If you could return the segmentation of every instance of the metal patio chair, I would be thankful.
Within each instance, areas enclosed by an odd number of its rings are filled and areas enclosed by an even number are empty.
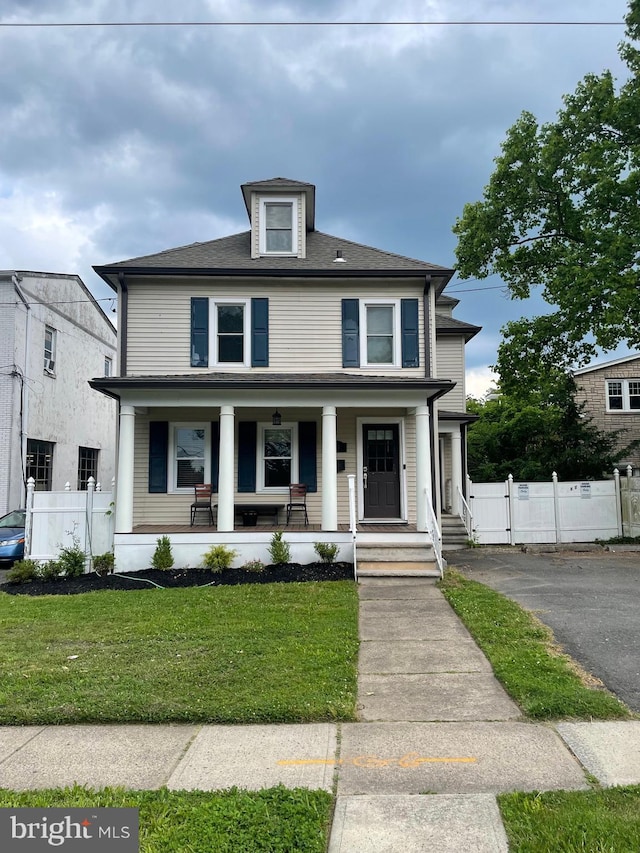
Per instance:
[[[290,484],[289,489],[289,502],[286,506],[286,523],[288,527],[292,513],[297,511],[304,512],[305,526],[308,526],[308,517],[306,504],[307,488],[307,484]]]

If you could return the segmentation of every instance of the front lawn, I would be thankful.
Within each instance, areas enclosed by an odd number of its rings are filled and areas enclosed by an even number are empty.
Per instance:
[[[127,791],[111,788],[95,791],[77,786],[72,788],[25,792],[16,792],[0,789],[0,807],[27,807],[102,808],[127,807],[139,809],[140,853],[275,853],[325,853],[333,799],[328,792],[302,789],[288,790],[282,787],[252,792],[235,789],[215,792],[183,791]]]
[[[357,591],[353,582],[314,582],[158,590],[108,591],[80,595],[36,597],[0,594],[0,725],[96,722],[202,722],[222,723],[331,721],[355,719],[356,663],[358,644]]]

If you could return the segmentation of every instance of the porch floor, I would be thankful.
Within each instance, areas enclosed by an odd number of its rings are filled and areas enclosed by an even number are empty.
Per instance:
[[[185,524],[143,524],[134,526],[132,534],[144,534],[199,533],[217,533],[217,527],[208,525],[187,523]],[[261,523],[255,526],[234,525],[234,532],[245,533],[282,530],[286,532],[322,532],[321,525],[309,523],[308,525],[291,523],[288,525],[278,524]],[[358,523],[357,532],[394,533],[412,533],[417,532],[416,524],[402,523]],[[338,524],[338,532],[349,532],[348,524]]]

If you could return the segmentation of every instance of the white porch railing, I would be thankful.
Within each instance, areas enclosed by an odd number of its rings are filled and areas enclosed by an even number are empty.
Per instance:
[[[358,582],[357,563],[357,503],[355,483],[356,474],[348,474],[349,517],[349,528],[352,536],[353,560],[354,580]]]
[[[457,486],[457,494],[460,510],[460,516],[465,526],[469,539],[473,540],[474,533],[473,528],[473,514],[470,507],[465,498],[459,486]]]
[[[429,492],[425,489],[426,498],[425,503],[427,511],[427,529],[431,536],[433,545],[434,553],[440,576],[443,577],[444,565],[442,551],[442,534],[434,511]]]

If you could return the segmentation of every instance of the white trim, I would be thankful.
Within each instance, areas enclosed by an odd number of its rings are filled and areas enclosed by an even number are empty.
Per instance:
[[[398,368],[402,367],[401,344],[401,320],[400,299],[388,298],[360,298],[359,304],[360,348],[360,367],[383,368]],[[368,306],[385,306],[393,308],[393,361],[388,363],[372,362],[367,362],[367,310]]]
[[[299,455],[298,422],[284,422],[278,427],[269,422],[257,422],[256,473],[256,494],[289,494],[288,485],[284,487],[267,487],[264,483],[264,429],[284,428],[291,429],[291,482],[298,482],[299,472]]]
[[[372,524],[379,523],[404,523],[408,521],[407,479],[406,468],[406,442],[405,437],[406,431],[405,418],[401,416],[389,417],[378,417],[374,415],[356,418],[356,455],[357,469],[358,521]],[[364,512],[363,462],[364,453],[363,442],[363,426],[370,423],[398,425],[398,436],[399,446],[398,451],[400,506],[400,513],[399,518],[385,518],[365,519]]]
[[[176,484],[177,473],[176,444],[176,430],[182,428],[197,430],[204,429],[204,475],[203,482],[211,482],[207,477],[207,472],[211,472],[211,426],[210,422],[169,422],[169,444],[168,477],[167,491],[171,494],[193,494],[193,487],[182,487],[178,488]]]
[[[640,375],[639,377],[619,378],[610,377],[605,379],[605,409],[607,413],[614,414],[623,414],[640,415],[640,408],[631,408],[630,403],[630,397],[629,382],[640,383]],[[609,384],[614,382],[619,383],[622,387],[620,395],[613,395],[622,397],[622,408],[610,408],[610,403]],[[637,393],[632,396],[639,396]]]
[[[299,247],[298,242],[299,214],[299,198],[296,196],[265,195],[259,197],[259,247],[260,255],[277,256],[297,256]],[[291,251],[281,252],[276,252],[268,251],[266,245],[266,211],[265,209],[267,204],[291,204],[291,212],[292,246]]]
[[[212,297],[209,300],[209,352],[208,367],[250,367],[251,340],[251,299],[218,298]],[[218,351],[217,342],[218,332],[217,328],[218,322],[217,308],[222,305],[243,306],[243,360],[239,362],[218,361],[217,355]]]
[[[577,369],[572,372],[574,376],[582,375],[588,373],[626,363],[636,360],[640,361],[640,353],[636,353],[631,355],[607,361],[597,364]]]

